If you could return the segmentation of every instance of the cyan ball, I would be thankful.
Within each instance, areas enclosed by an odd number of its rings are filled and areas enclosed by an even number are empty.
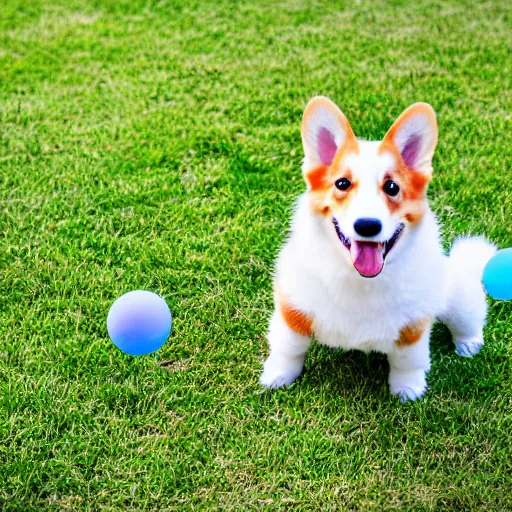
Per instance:
[[[496,252],[494,256],[488,262],[483,273],[483,283],[488,294],[495,299],[512,300],[512,248],[507,248]]]
[[[113,303],[107,316],[107,329],[110,337],[115,345],[125,353],[136,356],[150,353],[159,349],[165,342],[170,334],[172,323],[171,313],[164,299],[154,293],[148,291],[138,290],[124,294]]]

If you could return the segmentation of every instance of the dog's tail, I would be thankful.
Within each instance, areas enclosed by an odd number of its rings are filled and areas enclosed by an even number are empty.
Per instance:
[[[449,259],[451,264],[460,272],[464,272],[469,277],[475,277],[481,280],[483,271],[487,263],[496,251],[496,247],[481,236],[476,237],[460,237],[456,239],[452,246]]]

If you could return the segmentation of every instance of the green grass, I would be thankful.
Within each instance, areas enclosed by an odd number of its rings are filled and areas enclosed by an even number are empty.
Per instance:
[[[0,17],[0,508],[7,510],[512,510],[512,303],[491,301],[485,349],[472,360],[457,357],[445,329],[437,326],[432,337],[433,367],[425,400],[402,405],[388,394],[385,357],[312,347],[303,378],[286,391],[262,392],[257,381],[267,349],[264,336],[271,307],[271,268],[287,230],[290,208],[302,189],[300,119],[307,100],[315,94],[328,95],[342,107],[360,138],[380,138],[403,108],[415,101],[429,101],[438,112],[440,139],[429,196],[447,243],[460,233],[485,233],[501,247],[512,246],[511,5],[501,1],[297,1],[272,2],[112,0],[3,0]],[[175,318],[171,339],[157,354],[140,358],[125,357],[108,339],[104,322],[111,303],[122,293],[139,288],[152,290],[166,297]]]

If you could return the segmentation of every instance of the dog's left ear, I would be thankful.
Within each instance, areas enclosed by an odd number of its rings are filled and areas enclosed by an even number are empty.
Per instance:
[[[399,153],[403,161],[408,168],[429,175],[432,173],[432,160],[437,143],[438,137],[438,130],[435,112],[429,104],[425,103],[415,103],[406,109],[398,118],[387,133],[382,142],[383,148],[390,143]]]

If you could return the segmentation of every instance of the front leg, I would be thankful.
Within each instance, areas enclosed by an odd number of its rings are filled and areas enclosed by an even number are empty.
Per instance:
[[[270,350],[270,355],[264,364],[264,368],[259,381],[264,387],[277,388],[290,385],[302,372],[305,356],[311,341],[311,317],[291,307],[281,300],[276,300],[276,307],[271,320],[268,335]]]
[[[431,319],[424,319],[408,325],[401,329],[399,338],[395,343],[392,352],[388,354],[388,360],[390,365],[389,382],[390,390],[393,395],[397,395],[402,403],[408,400],[414,400],[423,396],[427,388],[426,377],[426,373],[430,368],[429,342],[432,323]]]

